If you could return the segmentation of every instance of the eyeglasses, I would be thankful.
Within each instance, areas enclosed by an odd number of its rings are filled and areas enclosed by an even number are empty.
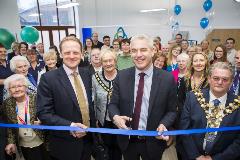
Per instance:
[[[230,78],[224,77],[217,77],[213,76],[215,77],[211,77],[213,81],[218,82],[221,80],[223,83],[226,83],[230,81]]]

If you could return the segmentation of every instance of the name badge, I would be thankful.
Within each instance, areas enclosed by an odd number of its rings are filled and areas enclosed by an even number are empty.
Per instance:
[[[25,131],[24,129],[23,136],[26,137],[32,137],[33,135],[33,133],[31,129],[26,129]]]

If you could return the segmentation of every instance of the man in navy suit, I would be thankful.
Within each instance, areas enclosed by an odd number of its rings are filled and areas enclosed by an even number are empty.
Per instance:
[[[132,59],[136,67],[134,67],[119,71],[118,75],[114,81],[112,97],[109,106],[109,113],[111,118],[117,127],[121,129],[127,129],[131,128],[135,130],[154,130],[163,131],[172,126],[176,117],[176,85],[173,76],[168,72],[155,68],[152,63],[153,51],[153,40],[145,35],[139,35],[132,37],[130,46]],[[118,143],[122,151],[125,160],[139,160],[140,156],[144,160],[157,160],[161,159],[162,154],[166,147],[166,142],[169,137],[167,136],[148,137],[138,136],[117,136]]]
[[[235,70],[234,77],[232,85],[230,89],[233,93],[234,94],[240,96],[240,50],[236,52],[235,57]]]
[[[46,125],[69,126],[73,126],[81,128],[86,128],[95,125],[94,115],[91,97],[91,78],[89,73],[83,69],[78,67],[79,64],[82,57],[82,44],[76,37],[66,37],[61,41],[60,46],[61,55],[63,59],[63,66],[55,70],[42,75],[38,88],[37,99],[37,113],[41,123]],[[49,143],[51,157],[55,160],[90,160],[91,148],[91,143],[92,139],[89,133],[77,131],[73,132],[65,131],[51,131],[49,137],[50,145]]]
[[[240,103],[240,99],[235,95],[228,91],[233,79],[233,70],[231,66],[223,62],[219,62],[212,65],[209,71],[208,81],[209,83],[210,89],[205,89],[201,91],[193,91],[188,94],[185,103],[181,117],[179,129],[191,129],[204,128],[208,127],[213,128],[228,126],[240,126],[240,108],[239,110]],[[184,160],[239,160],[240,156],[240,131],[230,131],[228,132],[219,132],[202,134],[184,135],[179,138],[181,142],[185,151]]]

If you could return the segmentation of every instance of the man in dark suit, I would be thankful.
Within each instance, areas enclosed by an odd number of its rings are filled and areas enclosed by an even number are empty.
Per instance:
[[[240,50],[236,52],[235,57],[235,71],[232,85],[230,89],[231,90],[233,94],[240,96]]]
[[[130,46],[131,48],[131,53],[135,67],[120,71],[119,72],[114,82],[113,89],[112,98],[109,105],[109,113],[111,118],[117,127],[123,129],[127,129],[131,128],[135,130],[155,130],[162,131],[166,130],[173,124],[176,117],[176,85],[173,76],[169,73],[154,67],[152,63],[153,51],[153,40],[145,35],[139,35],[132,38]],[[147,137],[139,136],[118,136],[118,142],[124,156],[124,160],[139,160],[140,156],[144,160],[157,160],[161,159],[162,154],[166,146],[166,141],[170,138],[167,136]]]
[[[94,32],[92,35],[93,44],[93,48],[97,48],[101,49],[101,48],[104,44],[102,42],[98,41],[98,33]]]
[[[239,110],[240,103],[240,99],[235,95],[228,91],[231,85],[233,77],[233,71],[231,66],[223,62],[219,62],[212,65],[209,71],[208,81],[211,89],[205,89],[197,91],[193,91],[188,94],[186,100],[181,117],[179,129],[193,129],[210,127],[211,128],[215,128],[227,126],[240,126],[240,108]],[[184,135],[180,137],[180,140],[183,145],[185,152],[183,155],[183,160],[239,160],[240,156],[240,131],[230,131],[228,132],[218,132],[202,134]]]
[[[60,46],[61,55],[63,59],[63,66],[54,71],[48,72],[41,77],[37,95],[37,114],[42,124],[48,125],[71,126],[82,128],[86,128],[95,125],[94,114],[91,97],[91,78],[88,72],[83,69],[78,67],[82,54],[81,52],[82,48],[81,42],[75,37],[66,37],[61,41]],[[68,131],[51,131],[49,137],[50,154],[52,159],[61,160],[90,160],[91,148],[91,143],[92,139],[90,134],[85,132],[79,131],[70,132]]]

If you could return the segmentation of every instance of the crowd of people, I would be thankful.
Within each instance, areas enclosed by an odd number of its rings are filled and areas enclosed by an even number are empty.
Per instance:
[[[216,128],[226,126],[240,126],[240,52],[235,49],[235,39],[227,38],[224,44],[218,44],[212,52],[209,46],[209,41],[203,40],[200,44],[192,45],[179,34],[167,44],[161,44],[161,37],[152,38],[146,35],[137,35],[127,39],[120,37],[111,41],[110,36],[103,36],[103,42],[98,41],[98,33],[94,32],[91,37],[87,38],[83,45],[75,35],[69,35],[60,42],[59,49],[55,46],[50,46],[48,51],[44,51],[44,43],[39,43],[30,47],[26,42],[13,42],[12,47],[12,52],[8,54],[4,45],[0,44],[0,123],[39,125],[68,126],[84,129],[91,127],[133,130],[145,130],[162,132],[170,130]],[[129,136],[109,134],[90,133],[83,130],[71,131],[54,131],[19,128],[1,128],[0,160],[16,159],[16,155],[27,160],[89,160],[93,158],[97,160],[155,160],[236,160],[240,158],[240,131],[218,132],[172,136],[165,136],[161,134],[155,137],[147,136]]]

